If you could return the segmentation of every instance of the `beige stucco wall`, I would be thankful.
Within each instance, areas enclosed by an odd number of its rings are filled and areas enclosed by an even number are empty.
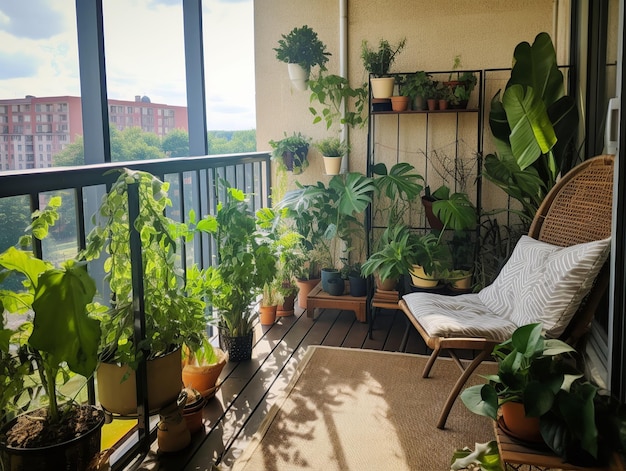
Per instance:
[[[532,42],[537,33],[545,31],[551,34],[561,57],[567,57],[568,20],[558,20],[569,15],[569,2],[548,0],[478,0],[470,2],[455,0],[400,0],[394,1],[348,0],[348,79],[355,85],[367,79],[360,58],[361,41],[365,39],[373,44],[383,37],[393,43],[405,36],[407,40],[406,47],[392,68],[395,72],[450,70],[456,55],[461,55],[463,69],[510,68],[513,49],[521,41]],[[339,73],[339,0],[256,0],[255,5],[255,49],[257,125],[257,146],[259,150],[270,150],[268,140],[281,138],[284,132],[300,131],[316,140],[330,135],[323,124],[312,125],[313,118],[308,110],[310,93],[296,90],[290,85],[285,64],[277,61],[273,50],[281,34],[306,24],[315,30],[332,55],[328,65],[330,73]],[[349,169],[364,172],[367,148],[367,127],[350,131],[351,153],[349,159]],[[302,184],[321,180],[326,182],[329,177],[324,176],[321,156],[314,150],[309,153],[311,165],[304,173],[296,177]],[[502,192],[486,185],[483,201],[487,207],[497,204],[492,198],[502,199]],[[409,136],[401,143],[407,152],[420,153]],[[486,95],[489,96],[506,82],[506,75],[501,82],[490,84]],[[389,136],[380,139],[395,142],[395,127]],[[408,124],[407,136],[421,124]],[[485,151],[490,150],[489,135],[485,133]],[[293,185],[293,176],[289,173],[289,185]]]

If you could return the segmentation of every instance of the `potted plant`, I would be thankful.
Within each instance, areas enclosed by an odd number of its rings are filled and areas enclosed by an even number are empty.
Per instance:
[[[407,163],[398,163],[389,168],[382,162],[373,166],[375,193],[373,198],[378,209],[374,216],[377,220],[376,225],[386,228],[379,239],[374,238],[373,245],[374,249],[362,267],[362,271],[365,276],[377,274],[377,282],[387,282],[387,286],[378,288],[391,291],[400,277],[409,271],[410,266],[408,262],[410,253],[412,249],[408,224],[412,206],[420,194],[423,188],[423,177],[415,172],[415,168]]]
[[[446,245],[442,243],[442,239],[443,231],[437,233],[431,232],[419,235],[415,234],[411,234],[410,247],[411,245],[411,251],[408,257],[410,268],[409,272],[414,286],[420,288],[433,288],[437,286],[444,275],[451,265],[451,255]]]
[[[326,74],[320,73],[318,77],[309,81],[309,87],[311,91],[310,100],[311,105],[317,102],[322,108],[318,110],[314,105],[309,107],[310,112],[314,115],[313,124],[324,122],[328,130],[337,122],[342,125],[347,125],[353,127],[363,127],[368,120],[363,115],[363,111],[368,101],[368,95],[367,84],[357,87],[351,86],[347,79],[335,74]]]
[[[355,238],[364,238],[363,223],[356,216],[363,213],[370,202],[374,189],[372,180],[355,171],[347,174],[333,176],[326,187],[321,181],[314,185],[306,185],[288,193],[277,208],[288,208],[288,217],[292,219],[307,248],[307,254],[315,255],[315,260],[325,262],[320,268],[328,268],[334,272],[336,277],[340,277],[337,260],[343,257],[341,253],[343,247],[355,247]]]
[[[424,99],[429,95],[433,85],[433,81],[430,75],[423,71],[419,71],[407,75],[406,81],[401,89],[401,94],[408,96],[414,110],[420,110],[424,109]]]
[[[312,66],[319,66],[321,70],[325,70],[325,65],[328,59],[331,54],[326,51],[326,46],[318,37],[317,33],[306,25],[300,27],[296,27],[287,34],[281,34],[281,38],[278,42],[278,47],[274,48],[277,60],[287,63],[290,78],[295,87],[300,90],[306,90]]]
[[[559,456],[563,457],[569,463],[583,465],[607,465],[611,452],[624,450],[624,439],[620,432],[626,424],[622,405],[613,398],[600,392],[597,386],[585,379],[583,374],[576,366],[573,356],[576,352],[571,346],[560,340],[544,338],[541,324],[529,324],[517,328],[510,339],[494,347],[493,355],[498,364],[497,374],[486,376],[488,383],[467,388],[461,395],[463,403],[473,412],[497,420],[503,431],[517,437],[524,436],[522,430],[518,429],[505,409],[511,406],[522,411],[518,418],[532,422],[537,429],[526,440],[543,441]],[[498,409],[502,410],[503,418],[498,419]]]
[[[377,48],[371,48],[367,40],[363,40],[361,46],[361,57],[365,70],[373,76],[370,80],[372,91],[372,96],[377,99],[388,98],[393,94],[393,89],[395,82],[395,77],[386,77],[389,73],[390,68],[399,53],[404,49],[406,42],[406,38],[403,38],[395,45],[390,44],[387,40],[383,39],[379,40]]]
[[[123,415],[134,414],[137,408],[135,370],[141,358],[147,359],[149,407],[152,411],[175,401],[180,392],[181,362],[181,348],[184,343],[193,343],[206,328],[206,316],[204,305],[185,291],[185,274],[176,265],[177,244],[186,231],[186,227],[165,216],[165,209],[172,204],[167,194],[169,184],[146,172],[123,169],[98,209],[99,220],[88,235],[85,249],[79,257],[90,262],[104,255],[105,278],[111,290],[110,309],[100,316],[103,336],[97,373],[98,398],[102,406],[108,411]],[[141,247],[141,262],[143,270],[143,303],[145,311],[145,338],[138,343],[134,339],[134,314],[131,243],[131,228],[137,232]],[[129,193],[131,186],[137,186],[139,212],[133,224],[129,224]]]
[[[203,398],[210,398],[216,393],[219,377],[228,359],[228,354],[220,348],[211,345],[206,327],[184,341],[182,352],[182,383],[185,388],[198,391]],[[202,310],[206,312],[206,282],[203,270],[195,264],[187,269],[186,286],[187,295],[196,300]],[[190,219],[190,224],[196,224],[195,215],[191,214]],[[203,221],[199,224],[202,228]]]
[[[282,168],[295,174],[300,174],[303,170],[307,168],[309,164],[307,158],[311,139],[302,135],[299,131],[296,135],[295,131],[290,137],[284,132],[284,138],[277,141],[270,140],[269,143],[273,150],[272,157],[278,164]]]
[[[341,163],[343,156],[347,154],[350,150],[348,144],[337,137],[332,136],[318,141],[313,145],[320,151],[324,159],[325,170],[327,175],[338,175],[340,172]]]
[[[68,259],[59,267],[35,257],[32,251],[24,249],[32,244],[32,238],[28,236],[19,241],[23,248],[10,247],[0,255],[0,279],[4,280],[11,275],[20,277],[19,289],[0,289],[0,309],[12,315],[30,313],[15,329],[5,326],[4,315],[0,335],[1,374],[10,373],[9,386],[0,393],[0,469],[83,469],[100,450],[100,435],[104,420],[104,412],[92,406],[80,404],[60,391],[60,385],[66,383],[74,373],[90,379],[96,367],[101,336],[100,322],[93,317],[91,305],[96,291],[95,281],[88,275],[86,263]],[[45,210],[34,213],[35,220],[30,227],[34,238],[45,238],[49,228],[59,218],[55,211],[60,205],[60,198],[54,197]],[[25,410],[30,404],[30,411],[13,418],[7,414],[20,398],[26,400]],[[26,384],[29,393],[26,398],[21,395]]]
[[[229,186],[228,182],[222,180],[219,185],[223,186],[225,198],[217,206],[216,216],[206,216],[201,229],[214,237],[218,256],[218,264],[207,268],[204,273],[207,300],[216,311],[214,321],[218,326],[222,348],[228,352],[230,361],[242,361],[251,359],[253,335],[253,304],[264,285],[276,277],[276,261],[271,249],[271,240],[263,234],[259,228],[257,219],[250,209],[245,193]]]
[[[277,306],[285,301],[282,293],[281,286],[282,280],[275,279],[270,282],[266,282],[263,287],[259,311],[260,324],[266,326],[273,325],[276,319]]]
[[[385,229],[379,241],[378,245],[379,249],[373,252],[362,265],[361,271],[364,276],[376,275],[376,283],[378,288],[387,291],[393,290],[401,276],[410,271],[410,259],[413,249],[410,232],[407,226],[399,223]]]

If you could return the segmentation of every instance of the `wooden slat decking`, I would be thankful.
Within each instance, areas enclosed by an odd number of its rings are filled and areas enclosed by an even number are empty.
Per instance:
[[[280,319],[271,327],[257,326],[255,333],[256,342],[251,361],[227,364],[221,377],[223,382],[215,398],[210,400],[204,410],[205,432],[198,432],[193,438],[190,446],[182,452],[159,456],[160,469],[165,471],[184,470],[210,470],[213,464],[219,464],[221,469],[228,469],[246,446],[274,401],[289,382],[308,345],[323,345],[391,351],[398,351],[406,324],[404,315],[398,311],[382,310],[377,316],[372,340],[368,338],[368,324],[357,322],[353,311],[322,310],[314,322],[304,312],[296,306],[296,315]],[[406,351],[414,353],[426,353],[424,343],[412,328]]]

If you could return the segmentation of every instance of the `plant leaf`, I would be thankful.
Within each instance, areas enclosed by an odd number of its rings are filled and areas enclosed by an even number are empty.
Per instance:
[[[34,348],[48,353],[61,362],[65,360],[72,371],[88,377],[93,373],[97,364],[97,354],[101,332],[99,321],[89,317],[86,308],[87,304],[91,303],[96,291],[95,283],[87,272],[86,263],[76,263],[70,259],[63,269],[48,270],[40,276],[40,281],[36,290],[33,305],[35,316],[33,331],[29,341]]]
[[[557,140],[554,130],[549,118],[545,104],[538,98],[532,88],[519,85],[513,85],[504,92],[503,102],[511,131],[510,138],[512,152],[522,170],[534,163],[541,155],[547,153],[555,144]]]

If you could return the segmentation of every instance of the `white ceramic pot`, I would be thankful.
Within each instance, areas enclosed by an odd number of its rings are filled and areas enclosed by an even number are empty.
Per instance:
[[[370,82],[371,84],[372,94],[374,98],[390,98],[392,95],[395,82],[395,77],[381,77],[379,78],[371,78]]]
[[[292,63],[287,63],[288,71],[290,79],[293,85],[297,90],[304,91],[307,89],[307,82],[309,78],[309,74],[307,72],[303,67],[298,64]]]

